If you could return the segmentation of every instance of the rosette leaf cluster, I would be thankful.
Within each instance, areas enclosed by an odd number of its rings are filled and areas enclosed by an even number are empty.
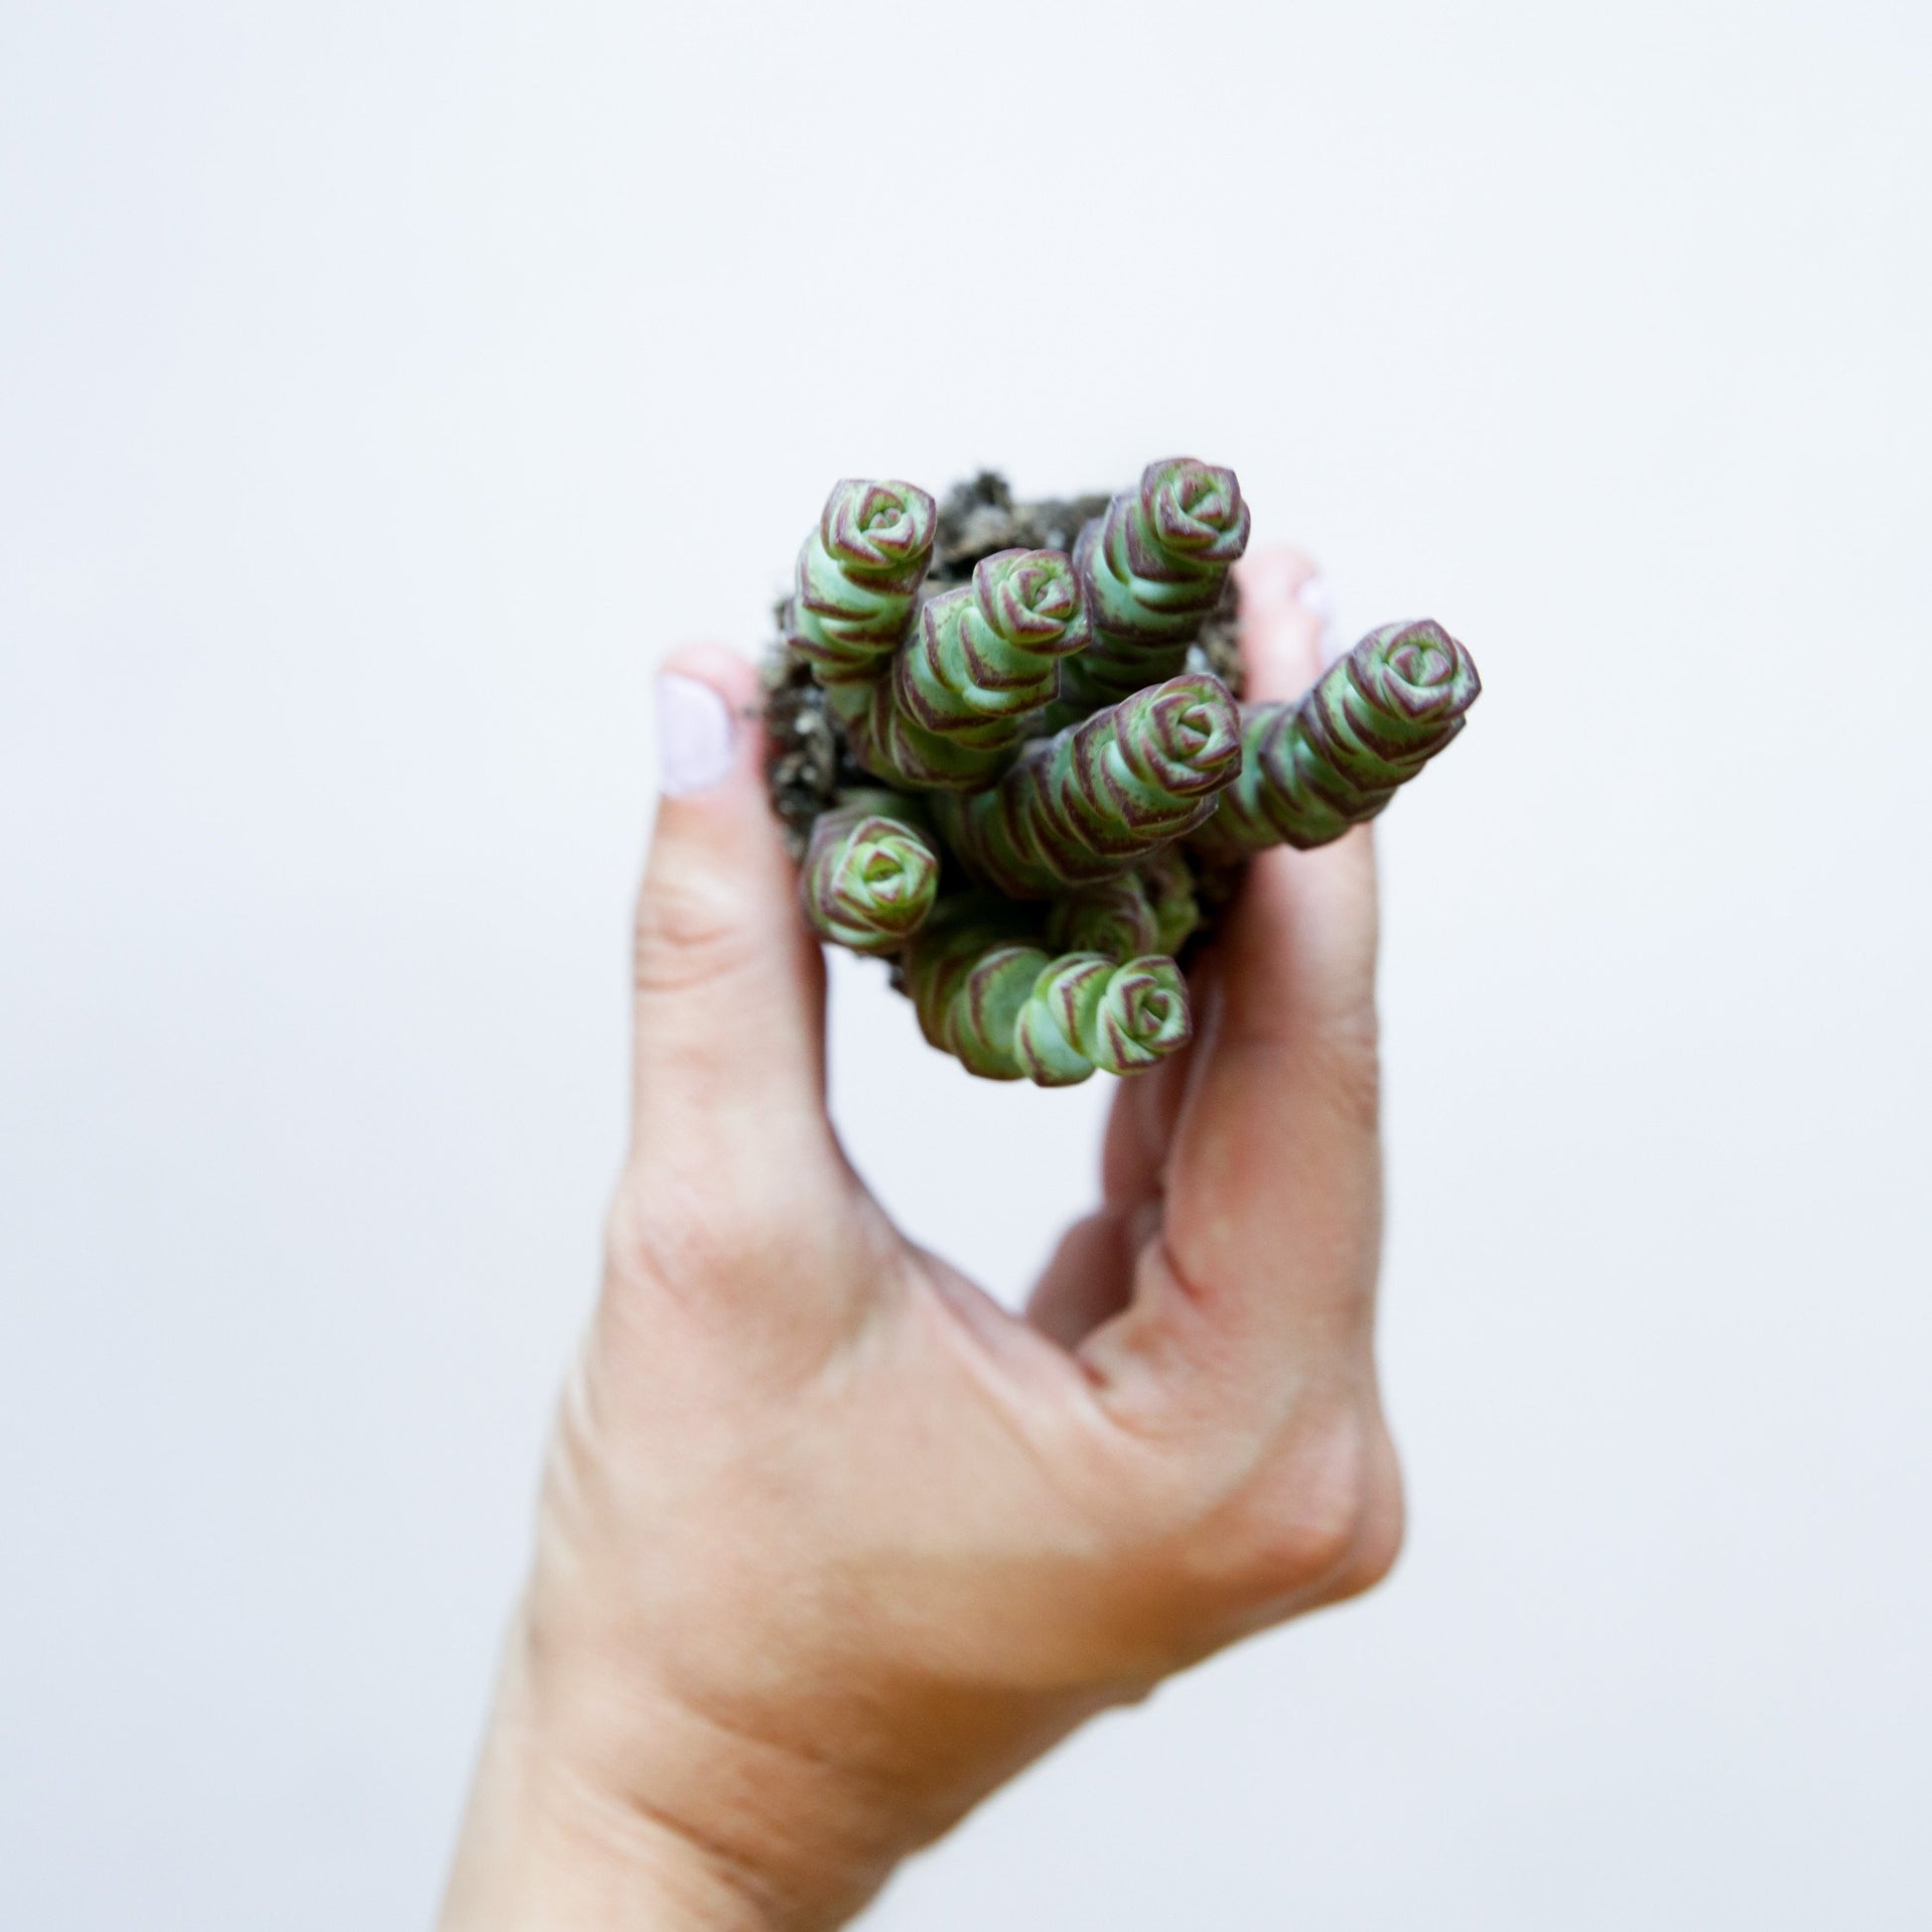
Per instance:
[[[1156,923],[1157,944],[1153,950],[1176,956],[1199,927],[1202,917],[1193,872],[1179,846],[1169,846],[1156,853],[1135,875],[1147,896]]]
[[[1099,1069],[1119,1074],[1140,1070],[1186,1043],[1192,1029],[1184,981],[1173,959],[1160,955],[1119,961],[1095,952],[1050,953],[1018,930],[1004,908],[969,897],[947,903],[908,951],[904,979],[927,1042],[955,1054],[971,1072],[993,1079],[1027,1078],[1044,1087],[1077,1084]]]
[[[1117,961],[1172,949],[1161,946],[1160,924],[1147,889],[1138,872],[1129,871],[1048,902],[1043,930],[1049,943],[1066,952],[1096,952]]]
[[[808,920],[821,937],[863,954],[896,954],[915,935],[933,907],[940,879],[940,856],[905,801],[887,791],[864,791],[820,815],[813,825],[801,872],[801,897]]]
[[[1175,955],[1198,924],[1199,910],[1192,876],[1183,856],[1173,847],[1164,847],[1138,867],[1049,901],[1043,930],[1049,943],[1064,951],[1097,952],[1119,961],[1146,955]]]
[[[1233,472],[1181,457],[1148,465],[1136,491],[1122,493],[1078,537],[1072,554],[1087,604],[1093,641],[1062,677],[1059,723],[1178,673],[1203,623],[1221,603],[1230,566],[1245,552],[1252,520]]]
[[[974,878],[1016,899],[1043,898],[1117,875],[1201,824],[1213,809],[1215,794],[1237,774],[1242,755],[1238,706],[1218,678],[1203,672],[1183,675],[1140,691],[1045,740],[1032,742],[989,790],[935,799],[935,817],[952,847]]]
[[[1241,770],[1190,842],[1200,854],[1223,860],[1237,859],[1281,842],[1304,848],[1321,845],[1382,811],[1395,793],[1459,733],[1481,686],[1473,661],[1462,645],[1432,620],[1385,625],[1362,639],[1295,703],[1245,706]]]
[[[1087,628],[1080,591],[1070,560],[1061,552],[1014,549],[987,557],[974,568],[971,584],[927,598],[885,674],[866,686],[827,687],[856,759],[874,774],[914,789],[972,789],[998,770],[1031,719],[1056,696],[1059,662],[1087,644]]]
[[[890,662],[906,631],[917,592],[929,566],[936,528],[936,506],[930,494],[905,483],[848,480],[835,484],[816,527],[800,549],[788,613],[789,643],[810,663],[819,682],[828,687],[870,683]]]
[[[1074,952],[1052,960],[1038,976],[1016,1024],[1015,1050],[1027,1077],[1042,1087],[1077,1084],[1097,1069],[1120,1075],[1141,1071],[1188,1042],[1192,1031],[1185,982],[1175,961],[1164,956],[1140,956],[1121,963],[1099,953]]]

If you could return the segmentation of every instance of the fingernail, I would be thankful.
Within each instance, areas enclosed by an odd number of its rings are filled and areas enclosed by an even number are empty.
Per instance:
[[[1334,607],[1332,594],[1325,578],[1315,575],[1304,580],[1297,593],[1298,603],[1319,622],[1318,639],[1322,666],[1324,670],[1333,664],[1343,653],[1337,641],[1337,631],[1333,621]]]
[[[732,766],[734,740],[733,722],[725,699],[711,686],[687,675],[665,672],[656,679],[656,713],[660,790],[665,796],[678,797],[706,791],[720,782]]]

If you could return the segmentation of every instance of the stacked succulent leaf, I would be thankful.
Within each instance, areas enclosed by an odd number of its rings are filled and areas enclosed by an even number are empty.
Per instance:
[[[1010,549],[982,558],[962,586],[928,583],[939,516],[932,497],[903,482],[839,483],[799,556],[785,626],[788,648],[809,666],[849,759],[871,781],[846,788],[813,822],[800,883],[805,913],[821,936],[860,952],[897,958],[927,1038],[985,1077],[1060,1085],[1149,1066],[1191,1036],[1186,985],[1175,957],[1201,920],[1196,887],[1273,844],[1319,845],[1374,814],[1459,731],[1480,686],[1467,651],[1432,621],[1386,625],[1364,638],[1294,704],[1243,704],[1189,652],[1228,592],[1227,573],[1246,547],[1250,518],[1232,472],[1176,458],[1156,464],[1078,532],[1071,551]]]

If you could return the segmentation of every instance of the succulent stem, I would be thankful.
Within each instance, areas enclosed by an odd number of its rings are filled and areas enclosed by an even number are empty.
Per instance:
[[[829,689],[852,684],[864,685],[881,675],[907,630],[915,595],[930,560],[936,526],[936,507],[930,494],[905,483],[846,479],[834,486],[817,526],[800,549],[786,621],[789,644],[810,662],[817,680]]]
[[[1160,923],[1139,871],[1129,871],[1054,899],[1048,907],[1045,924],[1046,939],[1057,949],[1069,952],[1097,953],[1118,961],[1167,950],[1160,942]]]
[[[1439,624],[1427,620],[1383,626],[1362,639],[1295,703],[1243,706],[1241,774],[1220,794],[1214,813],[1189,839],[1190,847],[1211,860],[1231,860],[1282,842],[1304,848],[1323,844],[1380,812],[1398,789],[1454,738],[1481,686],[1469,653]]]
[[[1179,848],[1172,845],[1158,851],[1133,870],[1057,897],[1048,906],[1044,933],[1049,943],[1063,952],[1098,952],[1118,961],[1154,954],[1176,955],[1199,921],[1192,870]]]
[[[870,684],[833,687],[831,697],[857,760],[883,779],[916,789],[973,788],[984,784],[1005,764],[1008,749],[1024,734],[1029,720],[1055,696],[1060,661],[1085,645],[1087,631],[1078,584],[1069,559],[1061,552],[1011,550],[984,559],[975,567],[971,584],[927,599],[919,608],[909,635],[892,657],[890,673]]]
[[[968,794],[942,793],[933,800],[936,822],[975,878],[1017,899],[1048,897],[1129,870],[1167,843],[1197,827],[1213,809],[1214,795],[1238,772],[1241,756],[1239,713],[1225,686],[1209,673],[1192,673],[1144,689],[1046,740],[1032,741],[992,788]]]
[[[1097,1069],[1119,1074],[1139,1070],[1186,1043],[1192,1032],[1184,982],[1173,959],[1146,957],[1119,962],[1096,953],[1076,952],[1055,957],[1016,930],[1008,910],[971,896],[945,903],[907,954],[906,982],[925,1036],[983,1078],[1031,1080],[1045,1087],[1077,1084]]]
[[[1251,519],[1233,472],[1178,457],[1147,466],[1136,489],[1115,496],[1102,516],[1084,527],[1072,556],[1086,602],[1093,641],[1062,669],[1059,702],[1048,720],[1056,727],[1181,671],[1189,644],[1219,601],[1228,570],[1246,549]]]

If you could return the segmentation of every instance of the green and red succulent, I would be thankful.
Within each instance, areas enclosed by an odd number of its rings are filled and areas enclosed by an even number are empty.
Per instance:
[[[804,848],[800,895],[811,926],[828,941],[897,960],[927,1039],[982,1076],[1057,1085],[1143,1069],[1186,1042],[1192,1031],[1179,955],[1246,858],[1273,845],[1318,846],[1374,815],[1456,734],[1481,687],[1467,650],[1432,620],[1383,626],[1362,639],[1294,703],[1241,704],[1201,656],[1204,628],[1234,608],[1229,572],[1246,547],[1251,519],[1233,472],[1178,458],[1155,464],[1059,549],[1012,547],[978,557],[967,583],[934,567],[942,514],[929,494],[901,482],[842,481],[801,550],[784,619],[789,662],[806,666],[840,756]]]

